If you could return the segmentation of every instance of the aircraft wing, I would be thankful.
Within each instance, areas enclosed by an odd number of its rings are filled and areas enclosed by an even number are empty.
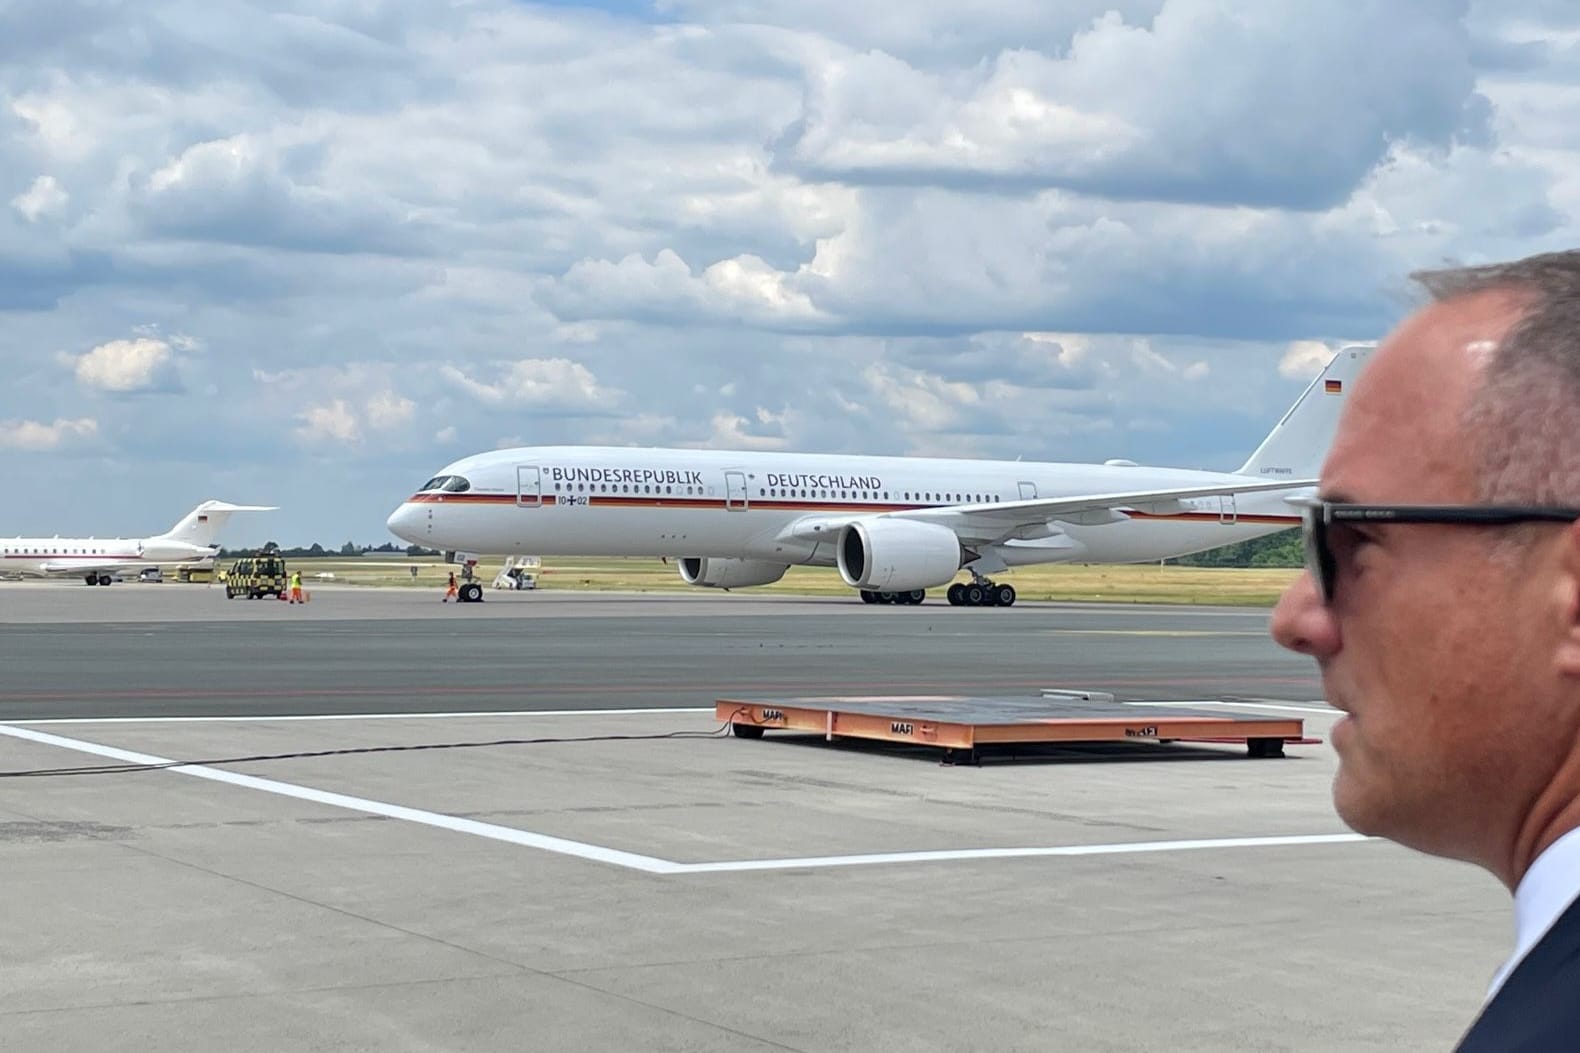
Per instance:
[[[965,541],[994,543],[1013,538],[1025,530],[1038,530],[1054,523],[1095,526],[1126,521],[1132,513],[1154,516],[1204,510],[1190,507],[1187,502],[1205,498],[1316,487],[1318,480],[1283,480],[1276,482],[1227,483],[1209,486],[1131,491],[1053,498],[1040,498],[997,503],[968,504],[909,510],[886,515],[949,526]]]
[[[1227,483],[1210,486],[1130,491],[1054,498],[1039,498],[996,503],[964,504],[878,513],[875,518],[901,518],[947,526],[965,542],[991,544],[1019,537],[1046,537],[1046,527],[1055,523],[1095,526],[1126,521],[1132,513],[1156,516],[1203,510],[1190,508],[1185,502],[1204,498],[1315,487],[1318,480],[1284,480],[1276,482]],[[870,517],[870,513],[836,513],[806,516],[789,525],[782,535],[808,540],[831,540],[840,528],[853,521]]]
[[[145,561],[132,561],[108,559],[102,561],[75,560],[68,562],[44,562],[38,565],[38,573],[46,575],[63,575],[86,574],[87,572],[116,571],[124,569],[139,569],[152,565]]]

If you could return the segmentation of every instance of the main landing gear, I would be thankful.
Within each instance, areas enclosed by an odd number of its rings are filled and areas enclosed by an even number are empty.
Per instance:
[[[85,576],[85,582],[90,586],[109,586],[112,580],[110,576],[93,573],[90,573]]]
[[[1007,607],[1013,605],[1016,599],[1016,590],[1008,584],[997,584],[985,578],[975,577],[971,583],[958,583],[950,586],[946,594],[950,604],[956,606],[992,607]],[[896,592],[881,592],[863,589],[860,593],[863,602],[869,604],[919,605],[925,601],[926,590],[915,590]]]
[[[1007,607],[1014,604],[1016,597],[1016,591],[1012,586],[1005,584],[997,584],[985,578],[975,576],[970,584],[958,583],[950,586],[946,593],[949,604],[957,606],[996,606]]]
[[[871,590],[861,590],[860,594],[864,603],[872,604],[876,603],[883,604],[918,605],[924,601],[926,594],[925,590],[914,590],[898,592],[879,592]]]

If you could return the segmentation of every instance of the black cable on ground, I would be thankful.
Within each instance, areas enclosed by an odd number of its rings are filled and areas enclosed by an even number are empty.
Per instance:
[[[652,734],[567,737],[550,737],[387,746],[355,747],[337,749],[203,759],[174,760],[148,764],[133,763],[78,766],[9,771],[0,771],[0,778],[23,778],[136,773],[186,766],[214,766],[272,761],[393,752],[458,749],[506,746],[626,741],[646,741],[695,738],[716,738],[727,734],[731,726],[729,721],[709,732],[681,731]]]

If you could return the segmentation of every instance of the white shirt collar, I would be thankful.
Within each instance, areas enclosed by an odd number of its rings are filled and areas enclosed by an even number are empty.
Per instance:
[[[1540,854],[1523,876],[1516,889],[1514,902],[1516,934],[1515,950],[1495,976],[1486,997],[1490,1001],[1518,965],[1580,894],[1580,827],[1567,832]]]

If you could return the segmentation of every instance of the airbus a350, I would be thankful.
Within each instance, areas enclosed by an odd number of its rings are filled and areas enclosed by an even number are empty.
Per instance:
[[[388,518],[389,530],[410,543],[480,555],[673,557],[684,582],[724,590],[770,584],[796,565],[831,567],[868,602],[915,604],[965,571],[971,580],[950,586],[947,596],[957,606],[1009,606],[1016,590],[989,577],[1017,566],[1054,563],[1128,563],[1158,561],[1240,542],[1298,525],[1349,388],[1372,348],[1356,344],[1340,350],[1240,468],[1231,473],[1138,465],[1127,460],[1094,464],[622,447],[552,446],[497,450],[463,458],[439,470]]]

